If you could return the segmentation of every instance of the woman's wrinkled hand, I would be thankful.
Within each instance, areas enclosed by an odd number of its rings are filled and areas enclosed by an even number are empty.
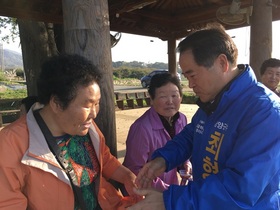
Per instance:
[[[136,193],[140,196],[144,196],[145,198],[145,199],[125,209],[128,210],[152,210],[150,209],[157,210],[165,210],[164,202],[163,200],[163,196],[162,192],[157,191],[152,189],[135,189],[135,193]]]

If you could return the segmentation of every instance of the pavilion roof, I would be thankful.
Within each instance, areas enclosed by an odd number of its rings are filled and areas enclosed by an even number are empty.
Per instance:
[[[110,25],[110,30],[114,31],[147,36],[157,37],[163,40],[174,39],[178,39],[186,36],[193,30],[203,27],[208,23],[215,22],[221,22],[225,28],[230,29],[248,26],[249,14],[236,15],[231,15],[227,10],[232,3],[232,0],[108,0]],[[62,0],[0,0],[0,15],[5,16],[31,20],[58,23],[63,23],[62,4]],[[273,0],[273,20],[280,20],[280,0]],[[249,10],[251,8],[253,0],[241,0],[240,11]],[[222,16],[216,14],[220,14],[218,10],[223,12]],[[222,23],[221,19],[228,21]],[[244,20],[242,15],[246,16]]]

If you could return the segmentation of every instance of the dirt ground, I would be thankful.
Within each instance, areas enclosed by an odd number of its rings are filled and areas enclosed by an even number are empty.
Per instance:
[[[121,163],[122,162],[125,154],[125,143],[129,128],[133,122],[145,112],[148,108],[146,106],[145,108],[141,108],[124,110],[117,110],[116,113],[116,126],[117,138],[118,158]],[[194,104],[181,104],[180,111],[186,115],[187,117],[188,122],[190,122],[192,117],[198,108],[198,106]]]

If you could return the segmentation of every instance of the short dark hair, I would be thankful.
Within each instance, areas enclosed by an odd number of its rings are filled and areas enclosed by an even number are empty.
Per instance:
[[[26,97],[21,100],[21,104],[23,104],[25,108],[26,112],[28,112],[32,105],[38,101],[38,97],[36,96],[28,96]]]
[[[198,31],[195,31],[192,33],[179,43],[177,50],[180,54],[188,50],[191,50],[195,61],[198,65],[208,67],[208,68],[213,65],[214,61],[220,54],[224,54],[227,58],[231,64],[235,65],[237,64],[238,50],[235,44],[230,36],[226,32],[223,27],[219,24],[212,24],[205,28]]]
[[[266,60],[262,63],[260,70],[260,74],[263,75],[269,66],[270,67],[280,67],[280,60],[275,58],[270,58]]]
[[[99,82],[101,78],[101,75],[97,67],[93,65],[90,61],[83,57],[79,55],[62,54],[64,55],[53,56],[43,63],[41,71],[37,82],[38,90],[38,99],[40,103],[44,104],[48,104],[50,100],[51,96],[55,96],[62,108],[66,109],[71,101],[75,98],[77,94],[77,90],[79,86],[86,86],[95,81],[99,86]]]
[[[149,94],[152,100],[153,99],[155,98],[155,93],[156,89],[161,87],[169,83],[171,83],[177,86],[179,90],[180,96],[182,96],[182,88],[180,82],[180,81],[177,76],[175,76],[169,73],[161,73],[163,74],[158,74],[154,75],[151,79],[150,84],[148,91]]]

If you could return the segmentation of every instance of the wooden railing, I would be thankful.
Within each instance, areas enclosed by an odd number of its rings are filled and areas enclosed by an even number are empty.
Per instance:
[[[18,118],[19,116],[20,110],[3,110],[5,111],[0,111],[0,127],[6,126],[5,125],[3,119],[3,115],[7,115],[5,116],[12,115],[16,115],[15,118]]]
[[[16,120],[19,116],[20,110],[19,110],[22,98],[17,98],[15,99],[0,99],[0,127],[2,127],[6,125],[7,124],[11,123],[11,122]]]
[[[135,108],[147,106],[150,106],[150,98],[148,93],[147,90],[132,90],[128,91],[115,91],[115,95],[116,103],[117,107],[122,110],[126,108],[134,109]]]
[[[123,90],[116,91],[114,92],[115,96],[116,106],[120,109],[122,110],[127,109],[131,109],[143,107],[147,106],[148,108],[150,105],[150,98],[148,93],[146,89],[140,90],[127,90],[123,91]],[[3,117],[13,116],[14,120],[19,117],[20,110],[18,109],[21,99],[0,99],[0,104],[7,104],[12,108],[14,109],[8,110],[0,110],[0,127],[2,127],[11,122],[12,121],[6,122],[3,119]]]

